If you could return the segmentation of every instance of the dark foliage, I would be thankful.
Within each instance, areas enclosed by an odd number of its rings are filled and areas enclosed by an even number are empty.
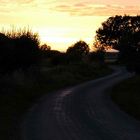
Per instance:
[[[66,53],[68,57],[69,60],[73,62],[81,61],[84,57],[88,55],[89,51],[89,47],[87,43],[83,41],[82,42],[81,40],[77,42],[73,45],[67,49]]]
[[[88,57],[89,57],[90,62],[97,62],[101,64],[102,63],[104,63],[105,52],[102,50],[98,50],[95,52],[90,52]]]
[[[0,72],[4,72],[6,69],[6,71],[10,71],[12,67],[13,61],[14,61],[13,58],[14,54],[13,53],[13,49],[14,47],[11,39],[9,38],[4,34],[0,33]]]
[[[26,68],[37,62],[39,57],[39,41],[36,35],[32,34],[29,32],[26,33],[28,34],[22,35],[13,40],[15,45],[15,54],[16,64],[17,68]]]
[[[42,59],[45,60],[46,60],[46,62],[49,66],[53,66],[66,64],[69,63],[67,61],[67,57],[66,53],[63,53],[56,50],[47,50],[43,51],[43,54]]]
[[[103,46],[106,47],[111,46],[114,48],[119,50],[120,52],[120,61],[127,64],[128,68],[132,70],[133,71],[139,71],[140,59],[140,16],[114,16],[116,17],[111,17],[107,19],[108,20],[103,23],[102,22],[102,27],[97,30],[96,33],[97,33],[96,38],[99,43]]]
[[[64,53],[56,51],[51,51],[53,52],[50,51],[51,54],[54,54],[50,56],[52,57],[50,57],[51,61],[51,64],[54,65],[58,65],[67,64],[68,62],[67,61],[67,57],[66,53]],[[55,53],[56,52],[58,53]]]
[[[1,33],[0,36],[0,63],[1,69],[0,67],[0,72],[4,73],[11,72],[15,70],[20,69],[24,70],[37,63],[40,58],[40,54],[39,43],[38,35],[33,33],[29,31],[22,31],[18,32],[6,33]]]
[[[40,48],[42,51],[46,51],[51,50],[51,47],[49,45],[45,44],[44,44],[40,46]]]

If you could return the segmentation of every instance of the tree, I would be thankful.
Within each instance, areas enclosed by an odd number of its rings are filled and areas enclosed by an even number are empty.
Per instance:
[[[1,67],[0,72],[6,72],[4,73],[15,71],[13,70],[22,69],[24,70],[28,68],[32,65],[36,64],[40,59],[40,50],[39,46],[40,40],[39,42],[38,34],[32,33],[31,31],[27,30],[24,29],[24,30],[15,31],[9,32],[0,33],[0,63]]]
[[[38,48],[40,48],[41,56],[42,59],[48,59],[50,57],[51,47],[45,43],[45,44],[42,45]]]
[[[0,71],[2,73],[6,72],[11,71],[11,68],[12,70],[14,60],[13,59],[14,56],[13,51],[13,44],[10,38],[5,35],[6,34],[0,33],[0,68],[1,66]]]
[[[98,42],[99,40],[100,44],[104,45],[104,47],[108,46],[112,46],[113,48],[120,49],[119,46],[120,42],[125,38],[127,37],[125,36],[130,36],[136,33],[140,32],[140,16],[114,16],[116,17],[111,17],[107,19],[108,20],[102,23],[102,27],[97,30],[96,33],[96,38]],[[130,44],[130,39],[129,42]]]
[[[71,46],[67,49],[66,53],[72,61],[79,61],[83,59],[84,57],[88,55],[89,51],[89,47],[87,43],[81,40],[77,42]]]
[[[126,16],[117,16],[108,18],[107,21],[106,21],[102,23],[102,27],[97,30],[96,33],[96,40],[105,48],[109,46],[113,47],[114,49],[118,49],[120,52],[120,60],[131,65],[132,65],[132,62],[135,66],[135,61],[139,58],[140,52],[140,44],[139,46],[140,40],[140,16],[128,16],[124,15]]]
[[[15,38],[12,39],[15,46],[14,48],[15,66],[15,67],[25,69],[37,63],[39,59],[40,51],[39,45],[40,41],[39,42],[38,34],[35,34],[31,32],[27,31],[26,33],[26,31],[24,32],[20,35]]]
[[[46,51],[51,50],[51,47],[45,43],[46,44],[41,45],[40,48],[42,51]]]

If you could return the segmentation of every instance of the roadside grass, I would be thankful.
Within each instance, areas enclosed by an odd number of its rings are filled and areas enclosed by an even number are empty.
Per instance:
[[[140,75],[135,75],[137,76],[128,79],[120,83],[114,87],[113,88],[111,92],[111,96],[114,102],[118,105],[121,110],[123,110],[130,115],[134,117],[138,120],[140,120]]]
[[[42,96],[62,88],[75,85],[83,82],[89,80],[106,75],[112,72],[112,70],[108,68],[108,67],[104,65],[103,66],[96,64],[94,65],[82,63],[81,64],[61,65],[56,66],[45,70],[41,70],[41,68],[33,68],[27,71],[26,73],[21,71],[17,71],[11,74],[3,75],[0,76],[0,104],[1,102],[0,111],[0,139],[7,140],[18,140],[20,139],[18,131],[19,131],[19,125],[22,117],[32,105],[34,103]]]

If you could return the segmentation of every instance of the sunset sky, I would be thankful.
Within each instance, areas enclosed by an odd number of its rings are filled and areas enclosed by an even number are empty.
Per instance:
[[[0,28],[8,29],[12,26],[19,27],[25,27],[29,26],[34,32],[38,32],[40,36],[41,41],[46,43],[51,46],[52,49],[56,49],[58,50],[65,51],[69,46],[77,41],[82,40],[86,41],[88,44],[92,44],[94,39],[95,31],[100,27],[101,23],[107,19],[110,16],[117,15],[115,14],[122,15],[126,14],[133,15],[140,15],[140,0],[0,0]]]

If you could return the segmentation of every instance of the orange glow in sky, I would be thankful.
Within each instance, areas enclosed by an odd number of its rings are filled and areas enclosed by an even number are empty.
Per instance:
[[[120,0],[113,0],[115,1],[109,0],[71,0],[11,0],[0,0],[0,27],[8,28],[12,25],[19,27],[24,27],[29,26],[34,32],[38,32],[42,43],[47,43],[53,49],[64,51],[71,45],[77,41],[82,40],[86,41],[90,45],[93,43],[95,32],[101,25],[101,23],[107,19],[110,16],[117,15],[115,14],[122,15],[126,14],[129,15],[140,15],[140,0],[126,0],[128,1]]]

